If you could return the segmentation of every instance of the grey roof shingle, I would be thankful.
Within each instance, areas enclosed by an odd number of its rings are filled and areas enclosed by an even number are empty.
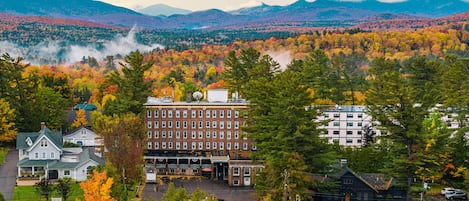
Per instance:
[[[62,140],[62,136],[61,132],[54,132],[50,131],[47,127],[42,128],[39,132],[22,132],[18,133],[17,138],[16,145],[17,149],[28,149],[29,147],[27,143],[26,144],[26,140],[29,136],[33,143],[43,135],[50,139],[52,143],[60,149],[62,149],[62,144],[63,144]]]

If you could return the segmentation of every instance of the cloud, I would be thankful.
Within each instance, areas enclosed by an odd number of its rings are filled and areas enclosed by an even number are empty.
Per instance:
[[[277,52],[267,51],[266,54],[268,54],[274,60],[279,63],[282,71],[286,70],[288,65],[292,62],[293,58],[292,59],[291,52],[289,51],[285,51]]]
[[[78,45],[68,45],[63,41],[45,41],[31,47],[22,47],[12,42],[6,41],[0,41],[0,52],[7,52],[12,56],[25,58],[25,61],[35,65],[49,64],[72,63],[81,61],[83,57],[92,57],[102,61],[108,56],[113,55],[120,55],[124,56],[134,51],[138,50],[142,52],[149,52],[158,48],[162,49],[164,46],[157,44],[144,45],[137,42],[135,38],[136,29],[132,28],[126,36],[118,35],[112,40],[108,41],[102,41],[84,46]]]

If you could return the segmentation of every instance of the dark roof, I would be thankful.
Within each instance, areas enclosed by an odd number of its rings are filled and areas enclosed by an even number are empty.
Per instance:
[[[82,109],[86,111],[93,111],[97,109],[96,105],[87,103],[83,103],[85,104],[78,104],[73,107],[74,110],[77,110]]]
[[[339,178],[348,173],[350,173],[360,180],[376,192],[380,191],[381,190],[388,190],[394,183],[394,179],[383,174],[375,173],[366,173],[358,174],[354,172],[354,171],[347,167],[344,167],[340,173],[339,174]]]
[[[50,131],[47,127],[43,127],[39,132],[22,132],[18,133],[17,138],[16,145],[17,149],[26,149],[30,147],[26,142],[27,138],[29,137],[32,141],[33,145],[35,143],[37,139],[41,138],[42,136],[46,136],[52,143],[60,149],[62,149],[62,136],[61,132],[54,132]]]
[[[63,135],[66,136],[73,134],[83,128],[89,130],[89,131],[93,131],[90,126],[81,126],[73,130],[69,131],[65,134]]]

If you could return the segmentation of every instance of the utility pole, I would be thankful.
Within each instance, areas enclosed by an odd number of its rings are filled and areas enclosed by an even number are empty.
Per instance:
[[[287,193],[288,189],[288,179],[290,175],[290,174],[285,168],[282,174],[281,172],[281,174],[283,178],[283,189],[284,187],[283,196],[283,201],[287,201],[288,199]]]

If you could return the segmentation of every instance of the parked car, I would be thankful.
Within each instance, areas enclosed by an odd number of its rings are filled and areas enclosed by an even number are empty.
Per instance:
[[[458,189],[456,189],[452,192],[447,192],[449,193],[445,194],[445,198],[448,200],[467,200],[467,195],[465,191]]]
[[[455,189],[450,187],[445,187],[447,188],[443,188],[441,191],[441,195],[443,195],[443,196],[448,193],[450,192],[454,192]]]

